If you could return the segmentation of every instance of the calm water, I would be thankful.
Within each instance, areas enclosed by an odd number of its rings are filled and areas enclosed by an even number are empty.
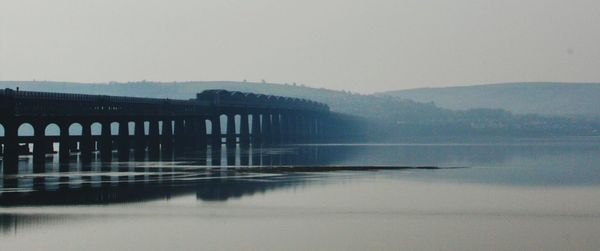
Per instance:
[[[448,143],[443,140],[399,144],[295,145],[274,148],[228,149],[190,152],[161,160],[82,164],[77,163],[61,167],[54,163],[56,156],[50,157],[44,173],[32,173],[28,157],[21,160],[21,175],[2,177],[0,185],[0,250],[195,250],[199,249],[250,250],[513,250],[597,250],[600,245],[600,138],[563,138],[541,140],[477,141],[466,143]],[[404,168],[396,170],[380,170],[319,172],[319,166],[392,166],[412,167],[435,166],[441,169]],[[271,171],[258,166],[318,166],[298,173],[292,169]]]

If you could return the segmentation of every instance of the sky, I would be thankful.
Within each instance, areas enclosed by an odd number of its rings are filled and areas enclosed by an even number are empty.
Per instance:
[[[600,1],[594,0],[348,0],[169,0],[0,0],[0,80],[45,80],[83,82],[134,81],[245,80],[304,84],[308,86],[365,93],[388,90],[504,82],[533,81],[600,82]]]

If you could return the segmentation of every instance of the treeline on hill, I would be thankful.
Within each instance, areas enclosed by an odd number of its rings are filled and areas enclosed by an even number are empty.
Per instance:
[[[28,81],[0,81],[0,88],[14,88],[18,87],[22,90],[34,91],[65,92],[92,94],[182,99],[192,99],[198,93],[208,89],[219,89],[304,98],[328,104],[332,111],[363,117],[370,121],[370,134],[373,140],[392,140],[405,137],[452,136],[518,136],[523,137],[540,136],[587,135],[600,135],[600,122],[596,119],[584,117],[566,117],[534,115],[516,115],[501,109],[486,109],[480,108],[459,111],[441,108],[432,103],[422,103],[396,97],[388,96],[365,95],[319,88],[312,88],[295,84],[279,84],[223,81],[217,82],[178,82],[171,83],[143,82],[98,84]]]
[[[434,102],[441,107],[456,110],[463,110],[477,108],[505,109],[518,114],[538,114],[558,116],[571,115],[575,114],[600,117],[600,98],[600,83],[563,83],[540,82],[536,83],[505,83],[463,86],[432,88],[424,88],[390,91],[375,94],[409,99],[419,102]]]

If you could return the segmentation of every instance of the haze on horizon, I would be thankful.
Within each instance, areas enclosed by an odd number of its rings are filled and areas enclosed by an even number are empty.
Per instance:
[[[600,81],[600,25],[600,2],[588,0],[561,1],[557,0],[498,1],[478,0],[434,1],[406,0],[352,1],[343,0],[301,1],[280,0],[230,1],[217,0],[195,1],[122,0],[118,1],[60,0],[1,0],[0,5],[0,80],[44,80],[86,82],[131,81],[146,80],[161,81],[214,80],[285,82],[368,93],[387,90],[450,85],[524,81],[558,81],[589,82]]]

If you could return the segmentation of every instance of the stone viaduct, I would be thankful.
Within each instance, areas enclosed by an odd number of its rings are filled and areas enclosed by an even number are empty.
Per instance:
[[[307,143],[330,142],[354,139],[364,136],[364,127],[356,117],[332,112],[327,105],[303,99],[219,90],[208,90],[197,94],[196,99],[184,100],[162,99],[21,91],[9,89],[0,90],[0,133],[0,151],[3,159],[4,173],[9,174],[18,172],[17,162],[20,155],[32,154],[34,163],[43,162],[46,154],[58,151],[59,162],[68,162],[73,153],[78,152],[83,162],[90,161],[93,152],[99,152],[103,161],[111,161],[114,150],[122,161],[127,159],[132,149],[135,156],[140,156],[189,148],[226,145],[231,146],[256,144]],[[58,149],[53,148],[58,142]]]

